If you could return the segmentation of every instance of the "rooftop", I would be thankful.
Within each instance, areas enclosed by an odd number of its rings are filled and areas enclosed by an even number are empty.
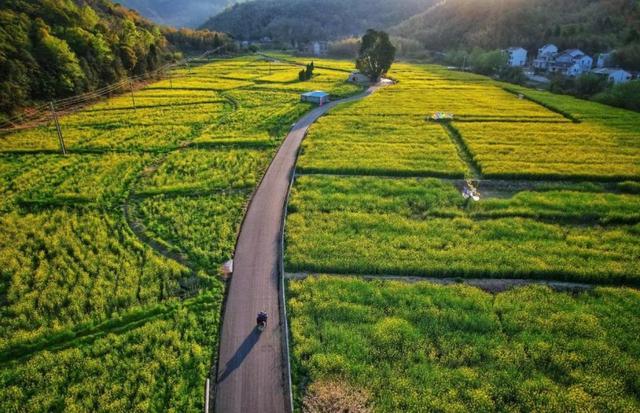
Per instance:
[[[581,51],[582,50],[576,49],[568,49],[564,51],[560,54],[567,54],[572,56],[573,57],[578,57],[586,54]]]
[[[325,97],[329,96],[329,94],[323,91],[321,91],[317,90],[319,91],[313,91],[304,93],[301,95],[308,97]]]
[[[595,69],[591,72],[598,74],[609,74],[621,71],[628,73],[628,72],[620,68],[597,68],[599,69]]]

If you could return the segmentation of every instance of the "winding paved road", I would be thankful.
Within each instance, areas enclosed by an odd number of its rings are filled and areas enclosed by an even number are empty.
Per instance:
[[[281,239],[285,205],[299,147],[310,125],[337,104],[360,99],[374,92],[380,86],[373,86],[361,94],[316,108],[300,119],[294,126],[283,142],[255,193],[250,204],[240,231],[234,258],[234,271],[228,289],[222,325],[215,397],[215,408],[217,413],[266,413],[287,412],[291,410],[288,383],[289,379],[284,357],[283,340],[286,336],[280,314],[280,276]],[[267,329],[259,335],[255,329],[255,317],[259,311],[265,311],[270,315]]]

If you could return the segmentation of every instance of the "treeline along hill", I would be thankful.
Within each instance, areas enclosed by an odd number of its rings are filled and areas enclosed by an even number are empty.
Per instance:
[[[78,1],[56,0],[35,1],[21,0],[3,1],[0,10],[0,120],[33,102],[61,98],[96,89],[132,75],[140,75],[154,70],[176,57],[175,53],[184,50],[188,52],[211,49],[224,45],[231,45],[230,39],[224,34],[184,29],[178,30],[159,26],[141,17],[138,13],[106,0],[82,0]]]

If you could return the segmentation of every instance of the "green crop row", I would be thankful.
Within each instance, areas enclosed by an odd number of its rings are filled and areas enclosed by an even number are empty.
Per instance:
[[[122,154],[107,154],[103,155],[42,155],[0,156],[0,191],[2,198],[1,209],[8,210],[15,207],[15,202],[30,202],[53,203],[57,201],[85,202],[112,205],[123,198],[129,185],[144,164],[150,160],[150,155]]]
[[[551,278],[608,283],[624,282],[637,284],[640,277],[639,254],[638,196],[567,191],[522,192],[509,199],[489,199],[470,205],[453,186],[436,180],[317,177],[306,176],[298,179],[292,195],[287,225],[287,240],[286,262],[288,271],[312,271],[341,273],[468,277]],[[599,227],[597,222],[625,222],[631,225]],[[586,219],[589,226],[582,225]]]
[[[188,271],[176,263],[159,257],[136,239],[124,227],[124,219],[113,214],[69,209],[57,209],[27,214],[13,212],[0,215],[0,266],[2,270],[1,284],[5,302],[0,313],[0,349],[16,341],[23,342],[54,329],[89,320],[101,320],[129,307],[158,302],[176,295],[179,280],[189,276]]]
[[[200,296],[190,303],[180,304],[157,316],[139,322],[112,329],[109,334],[82,338],[73,346],[54,351],[40,351],[26,360],[11,362],[0,367],[0,410],[7,412],[40,411],[44,412],[99,411],[130,412],[171,411],[201,411],[204,407],[204,379],[207,375],[216,352],[220,309],[222,293],[220,286],[215,291]]]
[[[158,169],[148,176],[143,177],[136,190],[136,194],[178,192],[187,192],[196,193],[215,190],[252,189],[257,183],[268,163],[272,153],[271,151],[247,149],[213,149],[209,150],[197,149],[189,149],[175,152],[167,156]]]
[[[231,194],[203,194],[197,197],[185,196],[168,197],[161,195],[144,198],[136,203],[133,212],[137,219],[144,223],[148,235],[165,245],[169,246],[171,250],[189,257],[199,268],[214,272],[224,262],[232,257],[235,246],[236,235],[250,194],[247,190]]]
[[[603,288],[574,295],[555,292],[546,287],[532,286],[492,295],[468,286],[439,286],[424,282],[412,284],[399,282],[365,281],[356,278],[312,277],[302,281],[290,281],[288,285],[288,309],[291,321],[293,382],[298,405],[339,400],[342,395],[359,395],[359,401],[371,411],[381,412],[468,411],[480,412],[501,411],[517,412],[604,411],[634,412],[640,409],[640,348],[638,344],[640,308],[640,296],[636,290]],[[355,402],[352,397],[344,403]]]
[[[242,57],[176,70],[173,77],[137,90],[100,102],[73,114],[59,114],[68,156],[58,155],[58,137],[54,123],[2,136],[0,140],[0,298],[0,411],[178,411],[202,411],[204,402],[204,382],[215,360],[223,285],[213,277],[222,263],[232,257],[238,228],[249,197],[279,143],[293,122],[311,107],[300,101],[298,91],[322,88],[335,95],[352,94],[361,89],[345,83],[347,74],[321,73],[305,84],[270,82],[268,92],[255,79],[292,70],[291,64],[270,64],[255,57]]]

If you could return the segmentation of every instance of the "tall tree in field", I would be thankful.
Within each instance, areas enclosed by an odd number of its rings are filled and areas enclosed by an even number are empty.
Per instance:
[[[395,57],[396,48],[390,42],[388,34],[382,31],[376,31],[370,28],[363,37],[356,62],[356,66],[359,71],[367,76],[374,82],[378,80],[380,76],[388,71]]]

